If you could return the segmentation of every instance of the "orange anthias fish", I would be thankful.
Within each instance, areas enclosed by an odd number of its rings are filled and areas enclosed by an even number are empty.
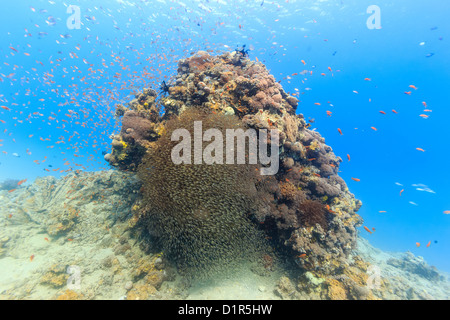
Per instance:
[[[364,226],[364,229],[371,234],[372,234],[372,232],[368,227]]]
[[[446,214],[450,214],[450,210],[446,210],[442,213]]]
[[[377,128],[373,127],[371,127],[372,130],[377,131]]]
[[[350,155],[348,153],[347,155],[348,161],[352,160],[351,159]]]
[[[420,243],[418,242],[416,242],[416,246],[419,247],[420,247]]]
[[[427,248],[431,245],[431,241],[430,240],[426,246]]]
[[[351,179],[357,182],[360,182],[360,179],[356,178],[354,178],[352,177]]]
[[[403,188],[400,192],[400,197],[404,191],[404,190]]]
[[[425,150],[421,148],[416,148],[416,150],[420,151],[425,152]]]
[[[30,256],[30,262],[33,261],[33,260],[35,256],[34,254]]]
[[[339,128],[337,129],[341,136],[342,134],[343,136],[342,130]]]
[[[24,179],[20,181],[19,181],[17,185],[19,186],[26,182],[27,180],[28,179]]]

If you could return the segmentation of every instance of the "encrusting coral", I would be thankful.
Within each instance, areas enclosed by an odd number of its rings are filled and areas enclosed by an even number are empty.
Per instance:
[[[345,183],[338,175],[341,158],[336,156],[319,133],[310,129],[302,114],[296,114],[298,100],[284,91],[282,87],[261,62],[252,61],[237,51],[214,56],[200,50],[194,56],[178,61],[178,73],[172,80],[167,96],[155,101],[155,92],[148,88],[128,105],[125,111],[122,105],[117,106],[117,115],[123,114],[121,133],[114,136],[113,152],[104,157],[110,164],[123,170],[135,171],[139,168],[140,176],[148,186],[143,188],[146,205],[141,215],[145,219],[156,236],[164,236],[165,247],[175,255],[180,254],[175,248],[187,248],[183,241],[194,240],[198,256],[206,254],[200,248],[214,244],[226,248],[229,241],[233,242],[241,229],[247,231],[247,221],[251,221],[263,229],[267,236],[280,247],[284,247],[292,260],[303,270],[313,272],[318,275],[330,275],[339,270],[341,262],[346,259],[355,246],[357,234],[356,227],[361,225],[362,220],[356,213],[362,204],[349,191]],[[279,172],[272,176],[260,176],[256,179],[242,178],[239,168],[220,166],[194,165],[180,168],[167,160],[168,146],[172,146],[168,133],[173,129],[173,121],[185,121],[186,117],[198,117],[205,121],[208,116],[233,116],[244,129],[273,129],[279,131]],[[248,212],[246,219],[232,215],[231,221],[216,219],[219,212]],[[201,233],[196,237],[181,227],[181,221],[189,225],[203,224]],[[184,256],[181,260],[188,265],[199,262],[195,257]],[[244,183],[252,181],[254,188],[240,186],[237,182]],[[224,234],[224,238],[214,238],[215,231]],[[257,197],[248,196],[248,191],[254,189]],[[175,215],[183,220],[174,221]],[[161,212],[170,212],[165,217]]]

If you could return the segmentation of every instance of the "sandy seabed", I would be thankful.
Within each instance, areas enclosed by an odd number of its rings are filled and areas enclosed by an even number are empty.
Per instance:
[[[132,207],[138,196],[140,185],[135,176],[111,170],[91,173],[70,174],[60,179],[52,177],[38,178],[34,183],[21,187],[14,191],[0,190],[0,275],[0,299],[105,299],[109,300],[132,299],[198,299],[235,300],[314,299],[319,296],[314,288],[303,289],[304,282],[298,282],[292,272],[280,266],[258,272],[251,263],[244,263],[238,269],[207,280],[200,280],[189,284],[165,261],[163,253],[149,254],[130,230],[130,223],[133,219]],[[383,299],[450,299],[450,283],[448,275],[427,264],[423,259],[410,253],[397,253],[385,252],[373,247],[366,239],[359,237],[358,247],[353,254],[374,266],[371,271],[383,278],[384,292],[377,292],[377,279],[372,277],[373,283],[371,289],[375,297]],[[320,279],[312,279],[310,285],[319,289]]]

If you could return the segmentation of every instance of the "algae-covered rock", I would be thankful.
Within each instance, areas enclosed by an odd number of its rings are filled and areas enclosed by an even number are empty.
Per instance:
[[[59,265],[55,264],[55,265],[51,266],[49,270],[41,277],[41,283],[56,288],[60,288],[66,285],[69,277],[69,274],[65,271],[67,270],[67,266],[63,265]]]

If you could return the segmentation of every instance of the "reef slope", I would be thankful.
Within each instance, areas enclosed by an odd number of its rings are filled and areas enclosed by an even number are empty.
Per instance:
[[[4,205],[0,207],[0,299],[200,299],[446,299],[450,299],[450,283],[449,276],[430,266],[420,257],[416,257],[410,253],[387,253],[371,246],[367,240],[358,237],[355,250],[349,255],[348,266],[341,275],[320,278],[309,272],[297,274],[282,266],[267,270],[263,275],[245,264],[240,272],[188,287],[170,266],[162,253],[150,254],[132,231],[135,221],[131,207],[141,186],[134,175],[111,171],[91,173],[71,174],[65,178],[56,179],[52,177],[39,178],[32,184],[18,188],[13,194],[0,189],[0,200]],[[75,218],[70,226],[55,235],[53,225],[60,222],[65,226],[67,217],[62,208],[76,207]],[[378,286],[368,287],[369,268],[379,267],[380,282]],[[102,193],[95,200],[91,200],[94,191]],[[76,286],[77,269],[80,277],[79,287]]]

